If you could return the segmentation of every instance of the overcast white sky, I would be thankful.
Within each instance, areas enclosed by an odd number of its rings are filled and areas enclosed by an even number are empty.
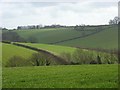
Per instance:
[[[46,0],[46,2],[42,0],[36,0],[33,2],[30,0],[8,0],[0,0],[0,27],[12,28],[16,28],[17,26],[26,25],[35,25],[39,24],[46,25],[56,24],[67,25],[85,24],[89,25],[93,25],[108,24],[109,20],[115,18],[113,17],[118,16],[118,0],[77,0],[68,0],[60,1],[48,0],[50,1]]]

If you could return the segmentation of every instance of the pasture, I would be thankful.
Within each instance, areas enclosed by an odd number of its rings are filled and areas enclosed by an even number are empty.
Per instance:
[[[12,32],[17,32],[20,36],[26,39],[34,38],[32,39],[34,40],[38,43],[44,43],[48,44],[58,42],[60,41],[69,39],[77,37],[86,35],[94,32],[94,29],[98,28],[99,26],[94,27],[88,26],[87,27],[86,25],[84,33],[83,31],[77,31],[72,28],[74,27],[68,28],[56,28],[40,29],[23,30],[15,30]],[[117,26],[113,26],[109,28],[107,27],[109,26],[102,26],[104,30],[95,34],[85,37],[72,40],[70,40],[63,42],[57,43],[55,44],[67,46],[79,47],[96,48],[113,49],[117,49],[118,47],[118,28]]]
[[[103,31],[93,35],[83,38],[78,39],[65,42],[61,43],[59,43],[59,45],[74,46],[92,48],[97,48],[112,49],[118,49],[118,27],[116,26],[117,27],[113,26],[115,27],[109,28]]]
[[[65,52],[66,53],[72,53],[77,49],[73,47],[64,46],[56,45],[45,44],[35,43],[20,43],[22,44],[30,46],[35,47],[39,49],[45,50],[54,54],[59,55],[60,55],[60,54]]]
[[[8,62],[11,57],[15,56],[19,56],[25,59],[28,59],[34,52],[35,54],[35,51],[24,48],[13,45],[7,44],[2,43],[2,66],[5,66],[7,62]]]
[[[2,84],[3,88],[117,88],[118,86],[118,59],[116,54],[107,53],[98,51],[82,49],[78,49],[74,47],[76,47],[99,48],[112,50],[113,49],[118,49],[118,30],[117,26],[112,26],[114,27],[106,28],[109,26],[103,26],[104,30],[101,31],[89,36],[85,37],[58,43],[53,43],[55,42],[68,39],[73,38],[87,34],[93,33],[95,28],[98,28],[98,26],[94,27],[90,26],[86,26],[85,28],[86,32],[74,30],[73,27],[69,28],[68,27],[64,28],[50,28],[42,29],[20,30],[15,30],[10,32],[16,32],[23,38],[29,40],[27,39],[34,38],[32,39],[38,42],[34,43],[27,43],[15,42],[22,44],[46,51],[57,56],[59,56],[63,58],[67,61],[68,60],[79,64],[75,65],[66,65],[52,64],[49,66],[35,66],[31,65],[19,67],[5,67],[6,63],[10,60],[11,57],[15,56],[19,56],[23,58],[25,59],[23,60],[29,60],[32,54],[37,52],[36,51],[21,47],[10,44],[0,43],[1,46],[2,44],[2,57],[0,56],[2,59],[3,73]],[[97,60],[97,56],[100,56],[102,63],[103,64],[95,64],[90,65],[91,60]],[[49,43],[52,43],[52,45]],[[47,59],[49,58],[48,56]]]
[[[48,66],[30,67],[23,67],[7,68],[3,68],[3,80],[2,85],[3,83],[3,88],[117,88],[118,86],[118,66],[116,65],[63,65],[59,66]]]

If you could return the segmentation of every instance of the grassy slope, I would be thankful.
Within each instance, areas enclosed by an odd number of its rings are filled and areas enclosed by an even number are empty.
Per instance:
[[[30,31],[26,30],[24,30],[14,31],[16,32],[21,36],[26,39],[32,36],[32,37],[36,38],[39,43],[49,43],[56,42],[62,40],[68,39],[78,36],[82,35],[81,34],[81,32],[79,31],[73,30],[73,28],[56,28],[58,29],[54,28],[52,29],[47,29],[33,30],[28,30]],[[89,33],[92,31],[88,31],[85,33]]]
[[[75,48],[64,46],[55,45],[43,44],[39,44],[25,43],[21,43],[27,45],[38,48],[44,50],[51,52],[55,54],[59,55],[64,52],[68,52],[71,53],[75,51],[77,49]]]
[[[14,56],[20,56],[26,59],[32,55],[32,53],[36,52],[34,51],[20,47],[12,45],[7,44],[3,44],[2,42],[2,57],[3,67],[9,59]]]
[[[47,66],[33,67],[9,68],[3,68],[3,80],[2,85],[3,83],[3,88],[21,88],[25,87],[30,88],[113,88],[117,87],[118,73],[118,69],[117,65],[78,65],[72,66],[74,65],[69,65],[65,66],[64,65],[60,66]]]
[[[85,37],[87,38],[82,38],[69,41],[61,43],[58,43],[58,45],[74,46],[88,47],[93,48],[101,48],[110,49],[117,48],[118,46],[118,33],[117,26],[112,27],[114,28],[106,29],[106,30],[91,36]],[[40,43],[50,43],[58,41],[72,38],[77,36],[81,36],[82,31],[81,33],[81,31],[76,31],[71,28],[56,28],[58,29],[53,28],[52,29],[48,29],[34,30],[24,30],[14,31],[16,32],[21,36],[25,38],[27,38],[31,36],[35,37],[38,41]],[[95,27],[85,27],[88,29],[92,29]],[[88,32],[87,30],[87,33],[90,33],[90,31]]]
[[[118,46],[118,28],[116,27],[112,27],[114,28],[107,29],[104,31],[94,35],[86,37],[87,38],[83,38],[70,41],[61,43],[61,45],[74,46],[88,47],[93,48],[99,48],[112,49],[116,48],[117,50]]]

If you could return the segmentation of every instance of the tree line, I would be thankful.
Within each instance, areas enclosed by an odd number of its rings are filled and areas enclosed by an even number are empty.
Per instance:
[[[67,63],[67,65],[75,65],[90,64],[117,64],[119,63],[118,59],[118,55],[116,54],[112,54],[112,52],[108,54],[109,53],[104,53],[104,54],[99,52],[95,52],[97,53],[97,55],[93,55],[95,54],[88,51],[87,52],[82,50],[83,49],[77,49],[72,53],[66,53],[64,52],[60,54],[60,58],[61,56]],[[54,62],[54,58],[51,57],[45,54],[38,52],[39,53],[34,53],[27,59],[24,58],[19,56],[12,56],[8,61],[5,66],[8,67],[14,67],[29,66],[43,66],[56,65],[60,65],[60,63],[56,62]],[[64,65],[66,65],[65,63]]]
[[[31,29],[37,29],[50,28],[54,28],[67,27],[65,26],[57,24],[59,25],[52,24],[54,25],[44,25],[46,26],[40,25],[34,25],[22,26],[18,26],[17,29],[18,30]]]

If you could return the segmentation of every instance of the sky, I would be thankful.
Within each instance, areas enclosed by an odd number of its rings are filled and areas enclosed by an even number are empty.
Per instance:
[[[45,25],[58,24],[71,26],[72,25],[79,25],[83,24],[90,25],[95,25],[108,24],[109,20],[115,18],[113,17],[118,16],[118,0],[68,0],[70,1],[66,0],[48,0],[45,1],[41,0],[34,0],[34,2],[31,0],[0,0],[0,27],[5,27],[9,29],[16,28],[18,27],[16,26],[38,25],[40,24]]]

